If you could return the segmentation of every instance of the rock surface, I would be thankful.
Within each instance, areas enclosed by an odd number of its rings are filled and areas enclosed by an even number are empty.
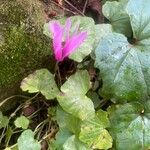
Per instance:
[[[0,101],[18,91],[21,80],[29,74],[35,70],[42,67],[45,60],[50,54],[50,44],[49,39],[43,35],[42,30],[43,25],[45,22],[45,15],[43,6],[39,0],[1,0],[0,3]]]

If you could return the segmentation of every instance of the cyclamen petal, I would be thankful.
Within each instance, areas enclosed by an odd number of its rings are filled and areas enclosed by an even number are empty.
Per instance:
[[[55,58],[58,62],[63,61],[65,57],[67,57],[75,51],[83,42],[87,37],[87,32],[81,32],[77,34],[77,30],[74,34],[70,35],[69,32],[70,34],[71,25],[71,21],[69,17],[66,21],[65,26],[63,27],[58,23],[56,21],[52,22],[50,22],[49,27],[50,30],[53,34],[53,46]]]
[[[64,32],[66,32],[66,37],[65,40],[68,40],[69,38],[69,32],[71,28],[71,21],[69,17],[66,21],[65,27],[65,31]],[[65,34],[65,33],[64,33],[64,34]]]
[[[67,41],[66,42],[63,49],[63,57],[65,58],[66,57],[75,51],[83,42],[87,37],[87,33],[86,32],[82,32],[78,34],[73,36],[74,37],[72,37]]]
[[[63,27],[58,23],[57,22],[53,22],[49,25],[50,27],[51,32],[52,30],[53,36],[53,46],[55,58],[58,62],[59,61],[62,59],[62,42],[64,31]]]

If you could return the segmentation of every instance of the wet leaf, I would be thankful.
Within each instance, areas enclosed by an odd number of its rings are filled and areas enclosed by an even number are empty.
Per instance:
[[[101,91],[101,95],[107,99],[113,98],[112,99],[112,100],[125,101],[131,101],[135,100],[144,99],[149,95],[150,91],[150,70],[149,65],[150,67],[150,62],[148,59],[149,56],[150,58],[150,54],[147,49],[144,49],[144,51],[142,51],[135,46],[130,45],[127,40],[123,35],[117,34],[114,33],[107,36],[99,43],[99,45],[96,50],[96,61],[95,66],[100,69],[101,72],[101,76],[103,80],[103,87]]]
[[[101,93],[106,99],[112,98],[112,100],[126,101],[130,101],[142,99],[146,99],[150,93],[150,59],[149,61],[150,55],[149,47],[150,37],[150,14],[149,9],[150,5],[150,1],[146,0],[142,0],[138,1],[134,0],[130,0],[127,5],[127,12],[129,15],[134,34],[135,42],[133,45],[129,44],[127,40],[123,35],[117,34],[112,34],[108,35],[101,41],[100,41],[99,45],[96,50],[96,66],[100,69],[103,82],[103,87]]]

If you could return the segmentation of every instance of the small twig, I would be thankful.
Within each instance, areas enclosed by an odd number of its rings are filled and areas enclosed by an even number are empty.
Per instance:
[[[39,129],[37,129],[41,127],[39,126],[42,126],[44,124],[45,125],[48,121],[49,123],[49,119],[47,119],[43,121],[39,124],[38,125],[35,129],[34,131],[35,135],[37,133]]]
[[[101,109],[108,101],[109,100],[104,99],[102,100],[101,101],[99,105],[96,109],[97,110]]]
[[[22,108],[23,108],[24,104],[25,103],[22,104],[10,115],[9,120],[16,115],[16,112]],[[37,97],[39,93],[36,94],[31,98],[26,101],[26,103],[30,102],[32,100]]]
[[[72,14],[76,15],[76,12],[74,12],[64,7],[59,4],[58,4],[52,0],[51,2],[57,6],[64,10],[72,13]]]
[[[12,149],[18,145],[18,143],[15,144],[9,147],[11,149]]]
[[[39,112],[42,108],[43,107],[40,108],[34,112],[29,116],[28,117],[29,119],[33,118],[35,114]]]
[[[6,128],[4,128],[0,137],[0,144],[2,140],[5,135],[4,132],[5,134]]]
[[[82,11],[84,15],[88,2],[88,0],[86,0],[83,8],[83,11]]]
[[[66,0],[64,0],[65,2],[78,12],[80,15],[85,16],[83,12],[82,12],[71,4],[71,3]]]
[[[7,98],[1,101],[3,102],[0,103],[0,107],[9,100],[16,97],[20,97],[23,98],[28,99],[29,97],[21,95],[14,95],[12,96]]]
[[[42,141],[48,138],[51,139],[54,135],[56,132],[57,134],[58,128],[51,128],[51,132],[43,137],[39,142],[41,143]]]

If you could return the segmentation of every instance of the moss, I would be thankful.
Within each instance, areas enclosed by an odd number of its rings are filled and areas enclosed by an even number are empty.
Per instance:
[[[24,4],[24,0],[5,0],[0,7],[0,41],[1,39],[0,46],[0,87],[6,87],[14,84],[14,85],[19,82],[28,74],[34,70],[38,68],[42,67],[43,60],[46,56],[50,54],[50,48],[48,39],[42,34],[42,28],[41,28],[44,23],[44,14],[42,10],[42,4],[41,6],[38,0],[34,0],[34,4],[31,5],[31,0],[25,2]]]

